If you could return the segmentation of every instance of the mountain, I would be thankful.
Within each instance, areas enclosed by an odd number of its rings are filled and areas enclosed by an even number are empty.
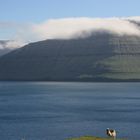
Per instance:
[[[36,81],[140,81],[140,37],[127,35],[121,36],[105,32],[97,32],[85,38],[69,39],[58,39],[46,40],[29,44],[21,48],[15,50],[5,55],[0,57],[0,80],[21,80],[29,81],[27,80]]]
[[[10,52],[12,50],[8,49],[0,49],[0,56],[4,55]]]
[[[0,40],[0,56],[4,55],[15,49],[20,47],[20,45],[17,41],[11,40]]]
[[[10,52],[11,50],[11,49],[6,47],[8,42],[10,41],[8,40],[0,40],[0,56],[4,55],[5,54]]]

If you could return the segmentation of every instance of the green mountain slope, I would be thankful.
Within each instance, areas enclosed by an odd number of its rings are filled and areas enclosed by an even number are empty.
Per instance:
[[[0,59],[0,80],[33,80],[40,81],[38,80],[53,81],[140,81],[140,37],[134,36],[119,36],[104,32],[100,32],[98,33],[93,33],[90,37],[84,38],[65,40],[48,40],[32,43],[3,56]]]

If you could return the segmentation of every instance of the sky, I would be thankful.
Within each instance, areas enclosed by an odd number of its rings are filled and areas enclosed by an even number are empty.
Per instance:
[[[139,16],[140,14],[139,6],[140,4],[140,0],[0,0],[0,40],[4,40],[13,39],[22,40],[22,36],[26,42],[34,41],[42,38],[38,38],[38,36],[35,36],[39,29],[44,30],[48,25],[52,19],[55,20],[65,19],[72,18],[79,18],[83,17],[90,18],[102,18],[123,17],[132,17]],[[35,32],[30,31],[32,26],[32,30],[35,29]],[[56,25],[59,22],[55,22],[55,23],[55,27]],[[41,26],[45,27],[43,29],[39,26]],[[70,24],[73,21],[71,20]],[[34,28],[36,27],[37,29]]]
[[[52,18],[77,17],[114,17],[138,16],[140,13],[139,7],[140,3],[140,0],[0,0],[0,19],[1,21],[26,22],[39,22]]]

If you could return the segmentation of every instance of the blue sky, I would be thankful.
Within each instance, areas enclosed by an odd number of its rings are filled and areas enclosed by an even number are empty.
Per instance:
[[[135,16],[139,16],[140,14],[139,5],[140,7],[140,0],[0,0],[0,40],[5,39],[13,39],[22,38],[22,36],[25,40],[29,38],[34,41],[33,37],[35,36],[33,32],[31,30],[29,34],[29,24],[40,24],[43,26],[37,26],[40,30],[44,30],[47,25],[48,27],[48,24],[44,25],[44,22],[48,21],[51,19],[57,19],[73,17],[87,17],[92,18],[99,17],[103,18],[108,17],[122,17]],[[44,29],[41,28],[44,27]]]
[[[135,16],[139,16],[140,14],[139,5],[140,7],[140,0],[0,0],[0,21],[29,22],[39,22],[52,18],[74,17],[110,17]]]

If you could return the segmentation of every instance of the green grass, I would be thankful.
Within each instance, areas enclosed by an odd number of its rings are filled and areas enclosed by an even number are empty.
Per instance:
[[[111,138],[103,138],[91,136],[84,136],[82,137],[76,138],[72,138],[66,140],[115,140]],[[115,139],[118,140],[126,140],[124,139]]]
[[[125,55],[116,55],[118,56],[114,56],[106,61],[105,64],[106,64],[110,67],[112,71],[117,72],[122,72],[133,73],[137,72],[135,73],[140,73],[140,60],[139,62],[140,57],[139,56]]]
[[[111,71],[102,75],[103,76],[107,78],[120,79],[140,79],[140,60],[139,62],[140,56],[138,55],[118,55],[111,57],[103,61],[102,63],[107,66],[110,70]]]

